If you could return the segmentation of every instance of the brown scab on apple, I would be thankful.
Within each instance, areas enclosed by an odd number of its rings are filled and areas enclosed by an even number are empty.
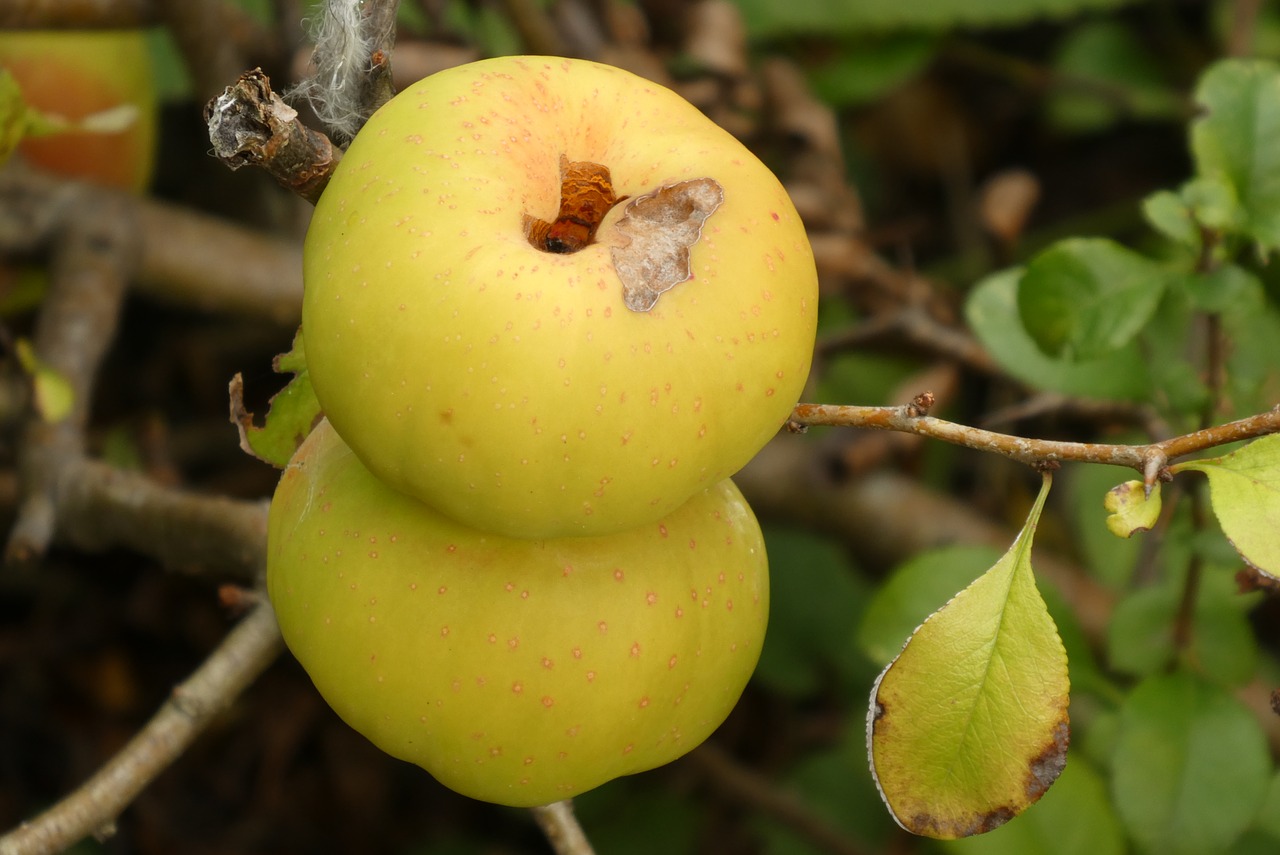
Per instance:
[[[625,242],[610,249],[615,269],[622,282],[624,303],[631,311],[646,312],[652,309],[662,294],[692,277],[690,249],[700,239],[704,223],[724,201],[724,191],[720,184],[711,178],[698,178],[663,187],[651,194],[638,197],[628,204],[615,227]]]

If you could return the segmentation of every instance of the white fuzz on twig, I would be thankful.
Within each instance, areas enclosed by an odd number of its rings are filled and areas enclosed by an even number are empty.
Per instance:
[[[305,100],[320,120],[337,136],[349,141],[367,120],[366,87],[372,67],[371,58],[372,52],[389,40],[395,16],[385,25],[363,13],[364,0],[329,0],[310,23],[311,35],[315,46],[312,56],[312,73],[289,92],[290,100]]]

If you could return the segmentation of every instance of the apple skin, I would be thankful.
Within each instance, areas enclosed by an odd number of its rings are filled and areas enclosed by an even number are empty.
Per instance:
[[[26,161],[46,171],[140,193],[148,187],[154,168],[158,108],[154,75],[146,33],[141,30],[108,30],[92,31],[0,30],[0,66],[8,69],[19,83],[25,103],[43,112],[56,114],[73,121],[126,103],[138,107],[137,120],[126,129],[115,133],[68,132],[23,140],[18,149]]]
[[[730,480],[708,488],[664,520],[612,536],[539,541],[508,538],[467,529],[377,481],[323,420],[284,471],[269,514],[268,589],[284,638],[327,702],[348,723],[385,752],[421,766],[448,787],[473,798],[513,806],[531,806],[568,798],[614,778],[667,763],[699,745],[731,711],[757,662],[767,623],[768,579],[764,544],[754,516]]]
[[[316,208],[305,246],[303,319],[310,375],[322,407],[338,431],[379,478],[473,528],[525,537],[604,534],[658,519],[743,466],[784,424],[808,376],[817,314],[817,277],[804,226],[779,181],[745,147],[677,94],[620,69],[580,60],[504,56],[442,71],[405,90],[375,114],[351,145]],[[560,201],[561,157],[607,166],[618,195],[636,198],[681,181],[710,176],[724,188],[724,202],[705,222],[690,255],[692,278],[663,294],[649,312],[627,309],[610,251],[626,241],[616,227],[629,202],[610,209],[590,246],[568,255],[536,250],[525,237],[524,218],[555,219]]]

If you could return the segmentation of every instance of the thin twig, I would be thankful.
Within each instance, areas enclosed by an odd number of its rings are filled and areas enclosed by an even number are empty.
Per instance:
[[[397,30],[396,23],[399,0],[365,0],[362,9],[365,20],[365,32],[376,34],[377,40],[371,46],[368,71],[362,90],[362,98],[366,119],[395,95],[391,66],[392,52]]]
[[[395,95],[391,66],[392,48],[396,34],[397,0],[326,0],[312,26],[315,48],[311,56],[309,71],[289,93],[290,100],[308,102],[318,118],[342,143],[353,139],[374,112]]]
[[[0,855],[40,855],[62,851],[89,835],[109,835],[119,814],[223,712],[279,654],[283,647],[273,610],[263,601],[227,637],[191,677],[173,691],[169,699],[141,731],[87,782],[52,808],[0,838]]]
[[[860,347],[889,338],[896,344],[905,344],[932,354],[948,357],[975,370],[990,374],[998,373],[1000,369],[993,359],[972,335],[961,329],[943,323],[930,316],[920,307],[908,306],[895,311],[881,313],[863,323],[822,337],[815,345],[818,354],[826,355]]]
[[[927,392],[914,404],[901,407],[875,407],[799,404],[793,411],[790,426],[799,429],[820,425],[853,427],[908,432],[999,455],[1030,465],[1064,461],[1088,462],[1129,467],[1142,473],[1147,484],[1152,484],[1170,460],[1218,446],[1280,431],[1280,407],[1246,418],[1147,445],[1124,445],[1061,441],[1025,438],[957,424],[926,415],[928,409]]]
[[[571,801],[566,800],[530,809],[533,816],[557,855],[594,855],[594,851],[573,812]]]

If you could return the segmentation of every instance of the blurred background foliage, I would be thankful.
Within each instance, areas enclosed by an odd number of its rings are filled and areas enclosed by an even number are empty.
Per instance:
[[[1240,197],[1223,200],[1209,153],[1194,150],[1188,132],[1202,75],[1226,55],[1280,60],[1280,6],[1246,0],[700,0],[421,0],[404,0],[400,43],[463,58],[529,51],[528,9],[567,28],[567,6],[626,21],[627,51],[601,54],[660,74],[746,141],[789,183],[815,235],[858,244],[853,261],[824,268],[821,342],[808,401],[888,405],[937,384],[943,417],[1031,436],[1141,442],[1269,408],[1280,396],[1279,287],[1265,228],[1246,221]],[[985,837],[944,844],[906,836],[883,808],[866,766],[865,721],[869,687],[912,629],[1000,557],[1002,544],[957,542],[900,555],[866,551],[837,525],[762,506],[773,576],[771,626],[759,668],[739,707],[706,749],[653,773],[613,782],[576,800],[580,818],[601,855],[637,853],[1218,853],[1258,855],[1280,851],[1280,779],[1273,762],[1278,730],[1241,693],[1280,685],[1280,609],[1273,591],[1240,591],[1240,562],[1188,484],[1150,537],[1119,540],[1106,531],[1101,496],[1127,473],[1077,464],[1061,473],[1039,540],[1078,575],[1040,581],[1071,658],[1072,756],[1059,782],[1023,816]],[[122,820],[119,835],[76,852],[348,852],[460,855],[546,851],[525,813],[471,803],[378,753],[336,721],[287,657]],[[225,626],[209,581],[162,575],[127,554],[89,560],[60,554],[40,579],[0,582],[0,648],[26,653],[0,700],[0,817],[8,826],[62,794],[133,730]],[[292,330],[144,303],[130,306],[96,411],[98,449],[111,461],[235,496],[267,496],[274,474],[237,455],[221,391],[235,370],[268,395],[270,355],[287,349]],[[835,484],[888,468],[1015,532],[1035,490],[1035,478],[1006,462],[936,444],[815,429],[799,443]],[[152,36],[165,123],[154,195],[292,235],[304,217],[246,173],[231,175],[207,158],[194,79],[173,39],[160,28]],[[1035,303],[1028,285],[1095,269],[1105,316],[1131,318],[1133,329],[1107,341]],[[297,23],[316,3],[235,0],[258,26],[276,33],[273,74],[280,85],[297,75],[307,51]],[[774,103],[760,80],[793,71],[819,108],[793,125],[774,120],[797,103]],[[906,333],[911,310],[977,338],[982,356]],[[1239,120],[1257,133],[1245,156],[1267,160],[1265,127],[1280,128],[1280,103],[1259,95]],[[1138,268],[1161,280],[1140,304],[1110,301],[1109,282]],[[731,59],[694,43],[696,15],[713,12]],[[839,168],[843,198],[812,163],[814,150]],[[1228,343],[1221,365],[1207,351],[1206,324]],[[1280,100],[1274,66],[1252,66]],[[938,521],[923,512],[905,525],[926,531]],[[1052,342],[1063,335],[1085,345],[1068,354]],[[1103,622],[1080,604],[1104,600]]]

